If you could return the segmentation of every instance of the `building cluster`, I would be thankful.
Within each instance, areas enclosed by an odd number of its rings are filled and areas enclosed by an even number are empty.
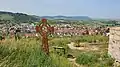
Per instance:
[[[21,33],[21,35],[25,36],[27,33],[30,37],[30,35],[36,32],[35,27],[33,24],[25,23],[17,24],[13,25],[7,24],[9,25],[3,24],[1,22],[0,29],[1,34],[0,35],[6,36],[8,35],[12,36],[10,37],[14,36],[15,33],[17,29],[19,29]]]
[[[64,25],[60,26],[55,26],[54,29],[54,34],[57,35],[69,36],[80,35],[96,35],[101,34],[99,35],[104,35],[105,34],[110,32],[107,32],[107,28],[103,28],[101,27],[95,28],[87,26],[80,26],[82,25],[78,26]]]
[[[97,28],[95,28],[87,26],[76,25],[64,24],[59,24],[57,25],[53,25],[54,27],[54,35],[63,36],[68,36],[83,35],[95,35],[99,34],[103,35],[104,34],[109,32],[105,32],[108,30],[107,29],[99,27]],[[22,23],[18,25],[19,24],[17,24],[13,26],[3,26],[3,28],[1,24],[2,29],[1,27],[2,33],[2,34],[7,35],[5,34],[14,35],[15,31],[15,30],[19,28],[21,30],[21,34],[24,36],[35,36],[36,34],[35,26],[36,27],[34,24],[24,23]]]

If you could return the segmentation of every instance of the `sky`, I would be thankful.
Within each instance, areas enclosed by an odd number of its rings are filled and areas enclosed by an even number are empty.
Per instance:
[[[0,11],[7,11],[14,12],[25,13],[33,15],[44,16],[53,16],[57,15],[72,16],[88,16],[94,18],[120,18],[120,0],[0,0]]]

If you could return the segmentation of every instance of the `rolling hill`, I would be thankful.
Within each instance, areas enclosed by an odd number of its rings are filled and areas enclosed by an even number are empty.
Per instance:
[[[8,12],[0,11],[0,20],[2,21],[6,21],[18,23],[23,23],[27,22],[25,23],[29,22],[33,22],[40,21],[38,20],[41,19],[36,16],[29,15],[21,13],[16,13]]]
[[[54,19],[58,19],[71,20],[92,20],[90,17],[86,16],[42,16],[39,18],[41,18]]]
[[[36,22],[41,21],[39,20],[43,18],[55,20],[57,19],[57,20],[61,19],[66,20],[91,20],[91,18],[87,16],[39,16],[33,15],[29,15],[22,13],[14,13],[10,12],[0,11],[0,21],[7,21],[15,23],[25,23]]]

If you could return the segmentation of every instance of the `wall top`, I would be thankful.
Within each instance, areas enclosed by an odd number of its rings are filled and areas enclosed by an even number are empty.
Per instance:
[[[109,29],[114,30],[119,30],[120,32],[120,27],[112,27]]]

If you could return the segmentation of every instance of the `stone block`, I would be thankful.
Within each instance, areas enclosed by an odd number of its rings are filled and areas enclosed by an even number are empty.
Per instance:
[[[110,31],[109,42],[108,53],[114,58],[120,62],[120,27],[113,27],[115,28],[111,28]]]

